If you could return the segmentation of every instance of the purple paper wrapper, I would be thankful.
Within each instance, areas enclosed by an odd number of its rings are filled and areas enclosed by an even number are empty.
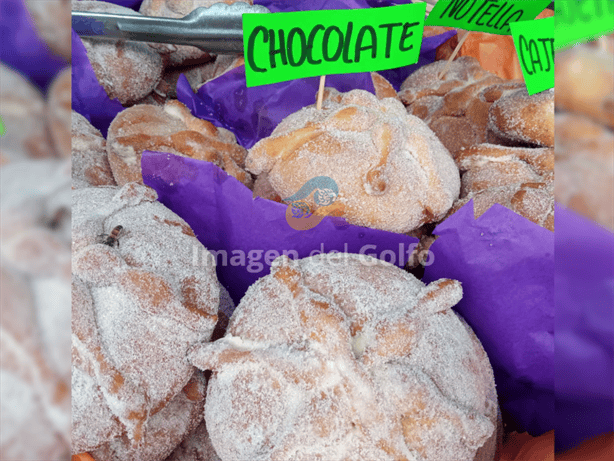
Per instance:
[[[294,259],[307,257],[319,253],[342,252],[372,254],[403,268],[418,241],[408,236],[373,229],[341,224],[339,218],[326,218],[315,227],[308,230],[294,230],[286,220],[287,205],[259,198],[253,199],[252,191],[211,163],[164,153],[146,152],[141,161],[144,183],[157,191],[160,202],[184,219],[192,228],[201,243],[208,249],[216,252],[218,278],[227,289],[237,305],[248,287],[261,277],[269,273],[272,260],[285,252]],[[204,255],[195,253],[195,264],[205,264]]]
[[[434,233],[439,236],[431,248],[435,256],[434,263],[426,268],[424,281],[428,282],[445,277],[460,280],[463,285],[464,297],[455,308],[469,323],[481,341],[489,357],[494,370],[500,404],[508,430],[526,431],[536,436],[553,429],[555,420],[553,363],[554,357],[554,233],[531,222],[501,205],[495,205],[479,218],[474,220],[473,206],[472,201],[435,228]]]
[[[68,65],[64,59],[53,54],[47,45],[38,35],[31,17],[22,0],[0,0],[0,61],[25,75],[44,92],[57,73]]]
[[[613,316],[614,298],[614,235],[609,231],[559,205],[555,212],[555,304],[556,308],[555,365],[557,422],[555,432],[557,450],[566,450],[591,437],[614,430],[614,320]]]

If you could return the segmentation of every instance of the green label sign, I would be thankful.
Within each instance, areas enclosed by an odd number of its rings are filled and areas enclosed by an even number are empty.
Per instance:
[[[511,35],[510,24],[514,22],[532,20],[550,4],[550,0],[439,0],[424,24],[430,26],[447,26],[466,30],[484,32],[501,35]]]
[[[554,17],[549,17],[544,19],[512,23],[511,27],[513,39],[529,95],[537,93],[554,87],[555,82],[554,65]]]
[[[614,32],[614,0],[567,0],[562,2],[560,1],[555,3],[555,25],[556,29],[555,40],[555,50],[560,50],[581,42],[594,39],[600,36]]]
[[[426,6],[425,2],[388,7],[350,10],[328,10],[262,14],[243,14],[244,51],[247,87],[251,87],[308,77],[336,74],[366,72],[396,68],[417,63],[422,40]]]
[[[0,116],[0,136],[4,135],[5,131],[5,127],[2,119]]]

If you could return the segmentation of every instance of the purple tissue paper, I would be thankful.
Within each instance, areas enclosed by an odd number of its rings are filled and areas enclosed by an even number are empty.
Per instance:
[[[297,259],[321,253],[339,252],[362,253],[372,255],[403,267],[417,244],[417,239],[399,234],[344,224],[337,218],[326,217],[314,228],[307,230],[294,230],[286,220],[287,205],[260,198],[252,199],[252,191],[211,163],[169,154],[145,151],[141,163],[144,183],[157,191],[160,202],[184,219],[191,226],[200,242],[208,249],[216,252],[218,278],[228,290],[236,304],[240,301],[248,287],[261,277],[269,273],[272,260],[283,253]],[[202,254],[195,256],[197,265],[206,263]]]
[[[614,237],[613,233],[559,205],[555,212],[555,304],[556,308],[555,367],[557,419],[555,430],[557,450],[566,450],[589,438],[614,430],[614,316]]]
[[[464,297],[455,308],[469,323],[484,346],[494,370],[501,409],[509,430],[527,431],[536,437],[554,428],[554,362],[554,233],[531,222],[497,203],[478,219],[474,219],[472,201],[435,228],[434,233],[439,236],[430,249],[435,256],[433,264],[426,268],[424,281],[428,282],[445,277],[460,280],[463,285]]]

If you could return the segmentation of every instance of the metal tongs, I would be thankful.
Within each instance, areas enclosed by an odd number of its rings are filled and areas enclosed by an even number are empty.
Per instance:
[[[226,54],[243,54],[242,13],[271,13],[266,7],[237,2],[230,5],[223,3],[216,3],[209,7],[200,7],[181,19],[145,16],[137,13],[127,14],[104,13],[87,11],[72,11],[72,27],[79,36],[97,36],[101,38],[115,38],[124,40],[195,46],[207,52]]]

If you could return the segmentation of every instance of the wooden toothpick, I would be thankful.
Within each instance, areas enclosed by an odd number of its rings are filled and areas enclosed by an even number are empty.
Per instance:
[[[441,79],[445,74],[448,70],[451,64],[451,63],[455,58],[463,44],[466,39],[467,39],[470,32],[466,30],[464,36],[460,39],[458,44],[454,50],[452,54],[448,60],[442,71],[438,76],[438,79]]]
[[[320,78],[318,94],[317,95],[317,99],[316,108],[317,110],[321,110],[323,97],[323,94],[325,86],[325,80],[326,76],[322,75]]]

